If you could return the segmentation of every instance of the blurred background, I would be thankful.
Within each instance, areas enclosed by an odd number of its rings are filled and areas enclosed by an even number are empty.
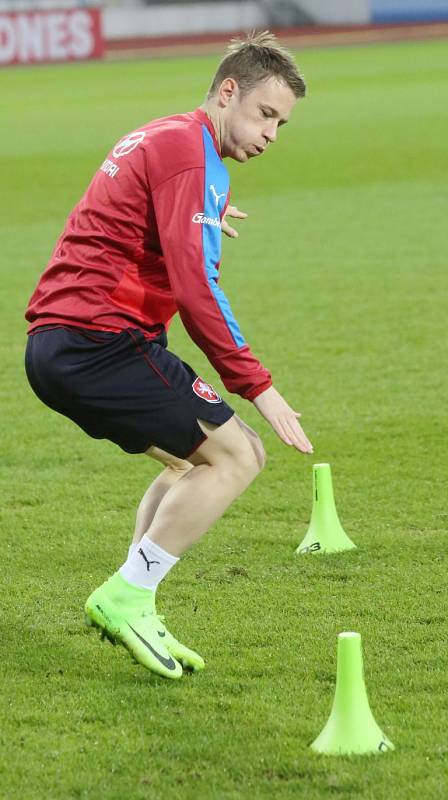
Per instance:
[[[81,60],[91,58],[127,56],[149,48],[147,55],[153,55],[154,49],[161,48],[159,55],[177,44],[183,48],[188,45],[197,53],[197,47],[205,47],[207,52],[213,51],[213,43],[229,33],[257,28],[271,28],[284,31],[285,36],[308,36],[323,31],[330,35],[329,44],[342,31],[351,33],[350,42],[376,41],[375,27],[380,26],[383,38],[397,37],[397,26],[406,26],[406,38],[418,38],[421,34],[415,29],[416,25],[428,26],[448,22],[448,0],[311,0],[193,0],[96,0],[0,0],[0,65],[23,63]],[[443,24],[441,28],[430,32],[434,36],[447,35]]]

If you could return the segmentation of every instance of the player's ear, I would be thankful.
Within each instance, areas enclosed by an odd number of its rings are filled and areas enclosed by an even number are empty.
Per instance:
[[[219,88],[218,96],[222,106],[226,107],[231,101],[234,96],[238,94],[239,90],[238,84],[235,79],[230,77],[223,80]]]

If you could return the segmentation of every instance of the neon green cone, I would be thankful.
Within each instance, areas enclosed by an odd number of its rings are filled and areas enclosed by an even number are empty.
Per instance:
[[[375,721],[370,708],[364,681],[361,645],[361,637],[359,633],[345,632],[338,635],[337,675],[335,695],[329,719],[321,733],[310,746],[315,752],[332,755],[341,755],[379,753],[394,749],[394,745],[387,739]]]
[[[304,539],[296,550],[296,554],[321,553],[334,553],[356,548],[355,544],[351,541],[343,529],[336,510],[333,491],[330,464],[323,463],[313,465],[313,506],[310,524]]]

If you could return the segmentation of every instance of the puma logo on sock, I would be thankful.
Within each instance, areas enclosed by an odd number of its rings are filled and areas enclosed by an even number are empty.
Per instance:
[[[146,568],[149,573],[150,569],[151,564],[160,564],[160,562],[158,561],[149,561],[146,556],[142,548],[139,548],[138,553],[142,556],[146,563]]]

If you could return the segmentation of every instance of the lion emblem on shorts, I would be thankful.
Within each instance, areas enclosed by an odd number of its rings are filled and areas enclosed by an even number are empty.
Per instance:
[[[195,379],[192,385],[193,390],[196,395],[202,399],[208,402],[213,403],[218,403],[223,402],[221,398],[215,391],[212,386],[204,381],[199,377]]]

